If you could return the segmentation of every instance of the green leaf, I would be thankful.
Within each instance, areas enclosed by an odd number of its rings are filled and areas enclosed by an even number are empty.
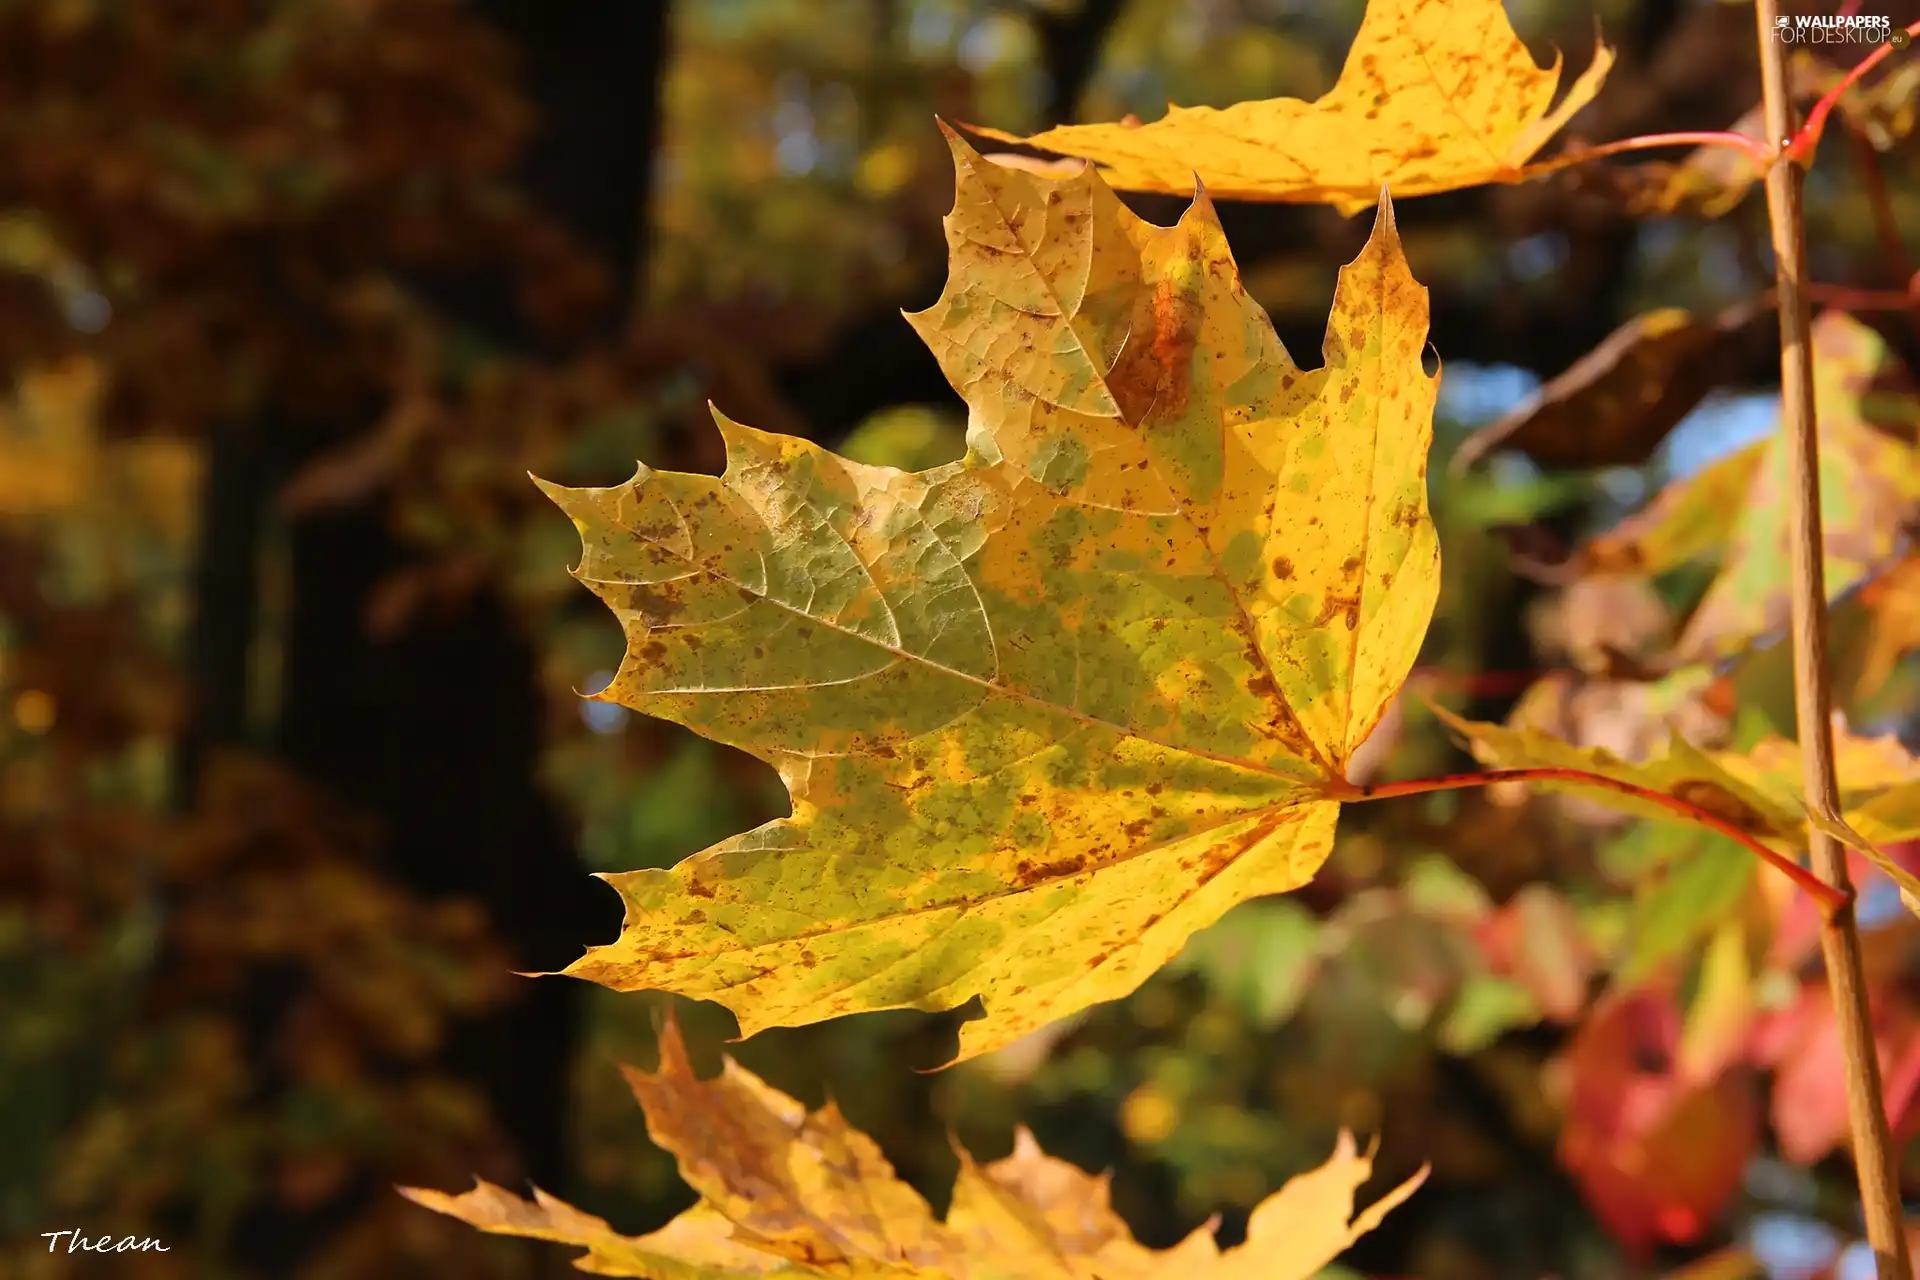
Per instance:
[[[1209,928],[1194,935],[1169,971],[1192,971],[1202,976],[1208,985],[1234,1003],[1253,1026],[1270,1031],[1284,1023],[1298,1007],[1319,964],[1320,926],[1312,913],[1285,900],[1242,904]]]
[[[1628,986],[1637,985],[1666,962],[1690,951],[1740,907],[1756,880],[1759,863],[1752,852],[1710,831],[1672,828],[1673,852],[1636,897],[1629,924],[1629,947],[1618,969],[1618,980]]]

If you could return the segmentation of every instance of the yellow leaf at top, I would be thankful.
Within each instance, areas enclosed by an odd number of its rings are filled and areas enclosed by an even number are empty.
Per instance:
[[[1356,1216],[1355,1192],[1372,1174],[1372,1162],[1343,1131],[1328,1163],[1291,1181],[1254,1209],[1244,1244],[1222,1251],[1206,1226],[1167,1251],[1141,1246],[1109,1203],[1107,1181],[1043,1153],[1029,1132],[1020,1129],[1011,1156],[982,1166],[964,1152],[948,1216],[938,1222],[924,1200],[897,1177],[873,1140],[849,1126],[832,1104],[813,1113],[728,1059],[719,1077],[703,1081],[695,1075],[677,1031],[670,1023],[662,1037],[659,1070],[626,1070],[655,1141],[675,1156],[683,1176],[704,1198],[665,1228],[642,1237],[622,1236],[602,1220],[537,1191],[531,1203],[484,1181],[462,1196],[403,1187],[409,1199],[489,1232],[568,1243],[588,1249],[575,1266],[593,1274],[669,1280],[736,1280],[756,1276],[913,1280],[1308,1280],[1419,1188],[1427,1173],[1422,1169]]]
[[[1561,75],[1560,58],[1541,68],[1513,31],[1500,0],[1371,0],[1335,88],[1315,101],[1281,98],[1239,103],[1223,109],[1174,107],[1157,122],[1063,125],[1029,137],[979,128],[981,135],[1092,160],[1116,189],[1188,194],[1196,179],[1221,198],[1331,204],[1348,214],[1371,205],[1384,184],[1397,196],[1426,194],[1525,177],[1529,160],[1599,90],[1613,59],[1603,43],[1557,107],[1552,104]]]
[[[546,489],[579,527],[585,547],[577,575],[610,605],[626,631],[627,657],[602,697],[685,725],[773,764],[792,795],[793,815],[720,843],[673,868],[609,875],[627,905],[624,932],[566,970],[617,989],[666,989],[729,1006],[745,1033],[886,1007],[951,1008],[982,996],[986,1015],[962,1026],[961,1057],[988,1052],[1085,1005],[1126,995],[1237,901],[1303,885],[1328,855],[1347,762],[1380,720],[1417,654],[1438,592],[1438,546],[1425,495],[1436,379],[1423,372],[1427,295],[1409,274],[1385,203],[1366,248],[1340,275],[1319,370],[1296,366],[1241,283],[1213,209],[1201,199],[1171,228],[1142,222],[1090,171],[1060,182],[992,165],[956,139],[957,201],[946,222],[953,271],[941,299],[911,319],[970,408],[966,458],[919,473],[857,464],[813,444],[720,420],[729,462],[721,478],[650,470],[612,489]]]

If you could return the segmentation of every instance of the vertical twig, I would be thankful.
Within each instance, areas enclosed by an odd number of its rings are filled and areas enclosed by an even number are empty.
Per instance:
[[[1782,421],[1790,473],[1793,649],[1797,725],[1808,805],[1820,814],[1838,814],[1839,802],[1832,742],[1821,512],[1802,219],[1803,170],[1788,151],[1797,126],[1786,74],[1786,49],[1774,36],[1777,0],[1756,0],[1757,33],[1768,131],[1783,153],[1767,174],[1766,187],[1776,269],[1781,338]],[[1868,1237],[1881,1280],[1912,1280],[1891,1138],[1886,1118],[1854,909],[1850,906],[1823,922],[1821,944],[1845,1059],[1845,1084],[1856,1168]],[[1821,879],[1843,891],[1851,890],[1844,851],[1830,835],[1811,828],[1812,868]]]

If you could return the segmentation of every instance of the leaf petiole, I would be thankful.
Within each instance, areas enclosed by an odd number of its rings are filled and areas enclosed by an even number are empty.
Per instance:
[[[1726,819],[1706,809],[1666,793],[1607,776],[1567,767],[1544,766],[1493,770],[1366,785],[1338,782],[1330,786],[1327,797],[1347,804],[1443,791],[1476,788],[1506,782],[1557,782],[1613,791],[1665,808],[1677,816],[1732,839],[1767,862],[1813,899],[1823,918],[1829,920],[1852,904],[1854,892],[1826,883],[1792,859]]]
[[[1582,163],[1629,152],[1681,146],[1722,146],[1744,151],[1757,164],[1763,167],[1772,161],[1775,149],[1748,135],[1733,131],[1717,130],[1713,131],[1685,131],[1638,135],[1602,144],[1569,149],[1549,160],[1527,167],[1531,173],[1540,174]]]

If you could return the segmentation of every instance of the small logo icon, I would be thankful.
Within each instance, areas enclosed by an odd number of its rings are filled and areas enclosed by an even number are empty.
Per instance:
[[[1889,43],[1897,50],[1905,50],[1910,45],[1912,37],[1905,28],[1894,30],[1889,38]]]

